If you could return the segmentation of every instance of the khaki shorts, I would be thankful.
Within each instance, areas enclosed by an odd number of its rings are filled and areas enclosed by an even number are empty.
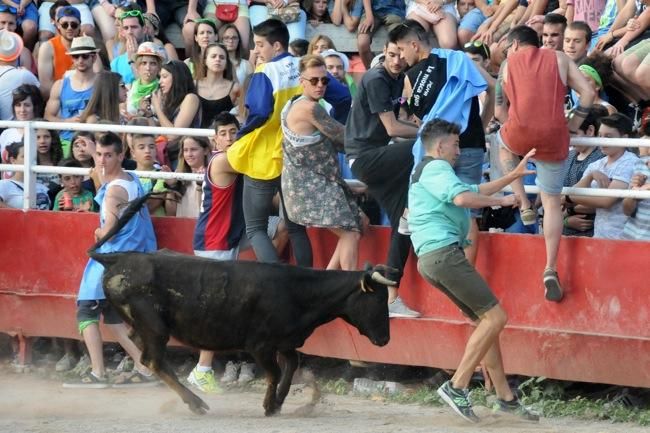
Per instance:
[[[644,64],[650,64],[650,39],[646,39],[625,51],[624,56],[634,55]]]
[[[383,16],[379,16],[375,15],[375,24],[373,28],[370,32],[363,33],[359,31],[359,34],[368,34],[372,35],[379,29],[380,25],[386,26],[388,33],[404,21],[404,18],[397,15],[390,14]],[[365,18],[365,12],[361,17],[360,22],[362,22]]]
[[[455,304],[461,309],[463,313],[473,321],[477,321],[488,311],[500,303],[497,299],[483,278],[467,260],[463,250],[457,243],[430,252],[419,257],[417,267],[419,272],[425,280],[439,289]]]

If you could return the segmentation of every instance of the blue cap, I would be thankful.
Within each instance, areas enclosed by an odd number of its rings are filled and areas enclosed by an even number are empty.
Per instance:
[[[71,6],[65,6],[60,8],[57,12],[56,21],[58,22],[61,18],[66,17],[71,17],[76,18],[80,23],[81,21],[81,16],[79,11],[75,8]]]

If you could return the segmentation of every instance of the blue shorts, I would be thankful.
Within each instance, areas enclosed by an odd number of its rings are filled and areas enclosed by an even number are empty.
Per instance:
[[[469,30],[474,33],[476,33],[480,25],[488,19],[482,12],[479,8],[474,8],[467,13],[461,20],[459,25],[459,29]]]
[[[454,170],[457,177],[464,183],[472,185],[480,185],[482,178],[485,151],[481,148],[462,148],[460,156],[455,163]],[[477,218],[481,216],[481,209],[471,209],[471,216]]]
[[[25,9],[23,16],[17,16],[17,25],[19,26],[25,21],[33,21],[34,23],[38,23],[39,17],[37,8],[34,2],[30,2]],[[21,1],[18,0],[11,0],[17,9]]]
[[[561,194],[564,185],[564,181],[568,168],[568,159],[561,161],[541,161],[535,158],[536,172],[536,177],[535,184],[539,187],[542,192],[553,195],[557,195]],[[497,133],[498,144],[514,154],[503,140],[499,130]]]

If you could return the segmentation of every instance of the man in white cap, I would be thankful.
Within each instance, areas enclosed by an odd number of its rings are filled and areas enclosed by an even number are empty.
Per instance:
[[[96,76],[93,66],[96,59],[98,50],[95,45],[93,38],[86,36],[82,36],[73,39],[70,49],[67,54],[73,59],[73,71],[54,83],[45,110],[45,119],[54,122],[79,122],[79,115],[85,108],[93,93]],[[73,135],[72,131],[61,131],[60,135],[65,157],[70,156],[70,141]]]
[[[352,96],[356,95],[356,84],[351,76],[347,74],[349,67],[349,59],[345,54],[331,49],[320,52],[321,57],[323,57],[325,61],[327,71],[340,82],[348,87]]]
[[[24,68],[16,67],[16,61],[20,56],[23,46],[23,42],[20,36],[15,33],[3,29],[0,33],[0,120],[11,120],[12,116],[12,92],[18,87],[24,84],[31,84],[39,86],[39,81],[31,72]]]

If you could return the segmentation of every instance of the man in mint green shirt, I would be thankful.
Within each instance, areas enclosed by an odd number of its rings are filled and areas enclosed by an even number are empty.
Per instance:
[[[418,270],[425,279],[444,293],[477,325],[468,342],[463,356],[454,376],[438,389],[438,394],[464,419],[471,422],[479,422],[468,399],[467,388],[472,375],[481,361],[485,364],[495,387],[498,408],[503,411],[515,413],[529,420],[538,420],[538,416],[525,408],[511,391],[505,376],[499,344],[499,336],[507,321],[507,316],[487,284],[465,257],[463,249],[470,226],[470,208],[481,208],[491,206],[518,206],[521,200],[515,194],[495,197],[491,196],[516,179],[532,173],[526,169],[527,160],[535,154],[534,149],[529,152],[512,172],[495,181],[479,185],[469,185],[460,181],[452,169],[460,153],[459,142],[460,126],[441,119],[434,119],[422,128],[421,138],[426,154],[413,173],[408,200],[411,238],[418,260]]]

